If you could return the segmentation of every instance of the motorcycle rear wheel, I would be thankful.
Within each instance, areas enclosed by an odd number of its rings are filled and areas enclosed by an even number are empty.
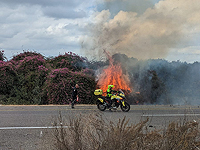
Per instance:
[[[124,102],[125,106],[121,105],[121,110],[125,112],[128,112],[130,109],[130,104],[129,104],[126,102]]]
[[[98,103],[97,106],[98,109],[102,111],[103,111],[107,108],[106,107],[103,103]]]

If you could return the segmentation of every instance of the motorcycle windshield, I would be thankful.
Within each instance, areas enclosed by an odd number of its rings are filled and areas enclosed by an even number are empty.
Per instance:
[[[120,94],[124,94],[124,92],[120,89],[118,91]]]

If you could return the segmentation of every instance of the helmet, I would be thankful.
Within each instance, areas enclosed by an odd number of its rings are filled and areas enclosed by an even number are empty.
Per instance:
[[[108,89],[110,89],[114,87],[114,85],[108,85]]]

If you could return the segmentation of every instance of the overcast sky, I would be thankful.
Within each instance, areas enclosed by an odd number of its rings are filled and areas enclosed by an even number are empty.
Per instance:
[[[104,48],[111,53],[120,52],[139,59],[160,58],[166,59],[170,61],[177,60],[191,62],[200,61],[200,0],[110,0],[49,0],[0,0],[0,25],[1,29],[0,36],[0,50],[5,50],[5,55],[9,60],[13,55],[17,55],[25,50],[35,51],[47,56],[57,56],[66,52],[71,51],[83,56],[93,58],[101,56]]]

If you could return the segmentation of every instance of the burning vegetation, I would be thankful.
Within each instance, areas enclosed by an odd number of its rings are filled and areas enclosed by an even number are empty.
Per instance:
[[[120,63],[114,64],[114,60],[113,59],[108,52],[104,51],[109,61],[109,66],[105,69],[104,69],[99,78],[97,84],[105,93],[109,85],[114,85],[114,89],[116,90],[121,89],[125,91],[130,92],[131,90],[130,85],[130,81],[128,75],[123,74],[122,67]]]
[[[128,101],[131,104],[195,104],[199,105],[200,90],[200,78],[199,73],[200,67],[200,63],[196,62],[192,64],[189,64],[178,61],[170,62],[160,59],[142,60],[138,60],[135,58],[131,58],[123,54],[117,54],[111,55],[105,52],[107,56],[107,61],[88,61],[88,60],[71,53],[67,53],[54,58],[46,58],[39,53],[31,52],[25,52],[13,57],[11,60],[7,60],[4,56],[4,52],[1,50],[0,57],[0,103],[5,104],[68,104],[71,94],[71,88],[77,81],[80,85],[80,99],[82,99],[81,103],[87,104],[96,102],[93,92],[96,88],[101,88],[105,93],[109,84],[113,84],[115,86],[115,90],[121,89],[124,91]],[[101,73],[94,75],[102,69]],[[96,82],[94,78],[98,79]]]

